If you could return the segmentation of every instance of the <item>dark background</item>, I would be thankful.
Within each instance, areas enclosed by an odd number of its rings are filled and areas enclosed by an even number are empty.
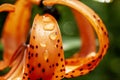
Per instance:
[[[93,9],[101,18],[105,24],[107,29],[109,33],[110,45],[107,53],[103,59],[97,67],[90,73],[86,75],[75,78],[69,79],[62,79],[65,80],[120,80],[120,33],[120,0],[113,0],[113,2],[109,3],[101,3],[91,0],[80,0],[84,3]],[[58,16],[57,17],[58,22],[60,27],[63,39],[65,53],[65,57],[68,57],[78,50],[79,50],[79,38],[77,26],[75,26],[76,24],[74,20],[74,18],[69,8],[64,6],[55,6],[55,9],[57,9],[53,12],[51,13],[58,13],[54,15]],[[37,7],[39,6],[34,5],[32,10],[31,23],[32,24],[33,19],[36,13],[38,13],[42,14],[45,9],[41,8]],[[0,12],[0,32],[2,31],[2,27],[4,23],[5,18],[7,14],[6,12],[2,12],[1,14]],[[0,3],[1,4],[6,2],[10,3],[14,3],[16,1],[14,0],[1,0]],[[0,56],[2,56],[3,48],[1,43],[0,48]],[[1,58],[2,60],[2,57]]]

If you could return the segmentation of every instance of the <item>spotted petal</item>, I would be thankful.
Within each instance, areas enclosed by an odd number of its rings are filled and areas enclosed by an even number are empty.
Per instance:
[[[58,25],[56,21],[53,17],[48,14],[46,14],[42,16],[36,15],[31,32],[30,41],[30,45],[28,49],[27,55],[26,70],[24,74],[25,74],[23,78],[24,79],[37,80],[37,79],[40,80],[58,80],[62,79],[65,73],[64,55],[63,52],[62,40]]]

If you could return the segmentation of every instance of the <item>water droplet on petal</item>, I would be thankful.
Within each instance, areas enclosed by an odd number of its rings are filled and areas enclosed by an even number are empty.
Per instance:
[[[49,17],[43,16],[43,21],[46,22],[50,22],[51,20],[51,18]]]
[[[46,23],[44,26],[44,30],[50,31],[54,29],[55,26],[54,23],[49,22],[51,23]]]
[[[45,50],[44,54],[42,55],[44,55],[44,59],[47,60],[49,55],[48,50]]]
[[[96,56],[96,53],[95,52],[91,52],[88,56],[87,54],[87,57],[92,57]]]
[[[57,38],[57,34],[54,32],[55,33],[51,33],[49,37],[50,37],[51,40],[55,40]]]
[[[41,48],[42,47],[46,47],[46,44],[44,43],[40,43]]]

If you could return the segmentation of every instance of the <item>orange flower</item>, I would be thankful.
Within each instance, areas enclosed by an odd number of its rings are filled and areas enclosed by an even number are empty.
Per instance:
[[[60,80],[65,77],[66,78],[70,78],[87,74],[89,72],[95,68],[99,63],[106,53],[108,46],[109,42],[108,38],[108,34],[104,24],[97,14],[91,9],[79,1],[77,0],[44,0],[42,1],[45,6],[52,6],[57,4],[64,5],[70,7],[74,15],[79,28],[81,37],[83,42],[81,51],[77,53],[70,58],[66,59],[64,59],[64,53],[62,44],[62,40],[60,32],[59,27],[56,20],[51,15],[47,14],[40,16],[37,14],[35,18],[33,23],[30,37],[30,41],[28,45],[26,45],[22,44],[26,41],[26,36],[28,32],[29,26],[28,27],[29,23],[28,21],[30,16],[31,5],[32,5],[28,0],[28,4],[26,1],[20,0],[15,4],[15,11],[10,13],[6,21],[3,31],[3,35],[2,37],[5,50],[4,57],[5,62],[6,66],[8,65],[12,68],[9,73],[2,77],[0,78],[5,79],[10,79],[14,80],[18,79],[23,80],[29,80],[27,79],[34,80],[36,79],[41,80]],[[96,51],[95,36],[94,31],[95,31],[98,37],[99,43],[99,48],[97,53]],[[6,9],[8,9],[1,5],[0,10],[2,11]],[[34,3],[38,4],[37,0],[31,0],[33,4]],[[10,28],[11,27],[14,29],[9,30]],[[16,21],[14,25],[12,24]],[[11,40],[11,43],[8,41]],[[11,8],[8,10],[12,10]],[[7,57],[10,56],[10,58]],[[27,5],[26,7],[24,6]],[[17,26],[20,25],[22,26]]]

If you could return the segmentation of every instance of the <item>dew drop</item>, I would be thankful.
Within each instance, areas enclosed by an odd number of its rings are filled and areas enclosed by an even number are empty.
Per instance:
[[[48,52],[48,50],[45,50],[44,54],[42,55],[44,55],[44,59],[47,60],[49,55]]]
[[[43,21],[46,22],[50,22],[51,20],[51,18],[49,17],[43,16]]]
[[[49,36],[51,40],[55,40],[57,38],[57,34],[54,32],[55,33],[51,33]]]
[[[48,22],[50,23],[45,23],[44,30],[51,31],[53,30],[55,26],[54,23]]]
[[[96,56],[96,53],[95,52],[91,52],[88,56],[87,54],[87,57],[92,57]]]
[[[46,47],[46,44],[44,43],[40,43],[41,48],[42,47]]]

